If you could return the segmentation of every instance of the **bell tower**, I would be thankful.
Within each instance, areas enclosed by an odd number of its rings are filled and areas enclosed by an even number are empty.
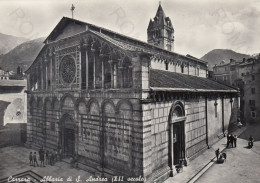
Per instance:
[[[156,14],[153,20],[151,18],[147,29],[147,41],[148,43],[159,47],[170,51],[174,51],[174,31],[170,18],[166,16],[162,8],[161,3],[159,3],[159,6]]]

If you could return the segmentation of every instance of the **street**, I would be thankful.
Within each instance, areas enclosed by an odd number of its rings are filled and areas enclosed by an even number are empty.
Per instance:
[[[223,150],[227,155],[227,161],[222,164],[218,164],[214,163],[214,165],[205,172],[196,182],[201,183],[220,183],[218,182],[225,183],[260,183],[260,168],[259,170],[260,162],[260,124],[257,125],[251,125],[238,137],[237,144],[237,148],[230,148]],[[251,150],[247,148],[248,139],[251,134],[255,138],[254,146]],[[224,146],[227,144],[221,144]]]

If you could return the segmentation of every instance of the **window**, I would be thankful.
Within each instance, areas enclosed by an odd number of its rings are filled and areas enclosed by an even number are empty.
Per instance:
[[[184,73],[184,65],[182,63],[181,68],[181,73]]]
[[[241,76],[244,76],[244,73],[241,73]]]
[[[231,71],[235,71],[235,66],[231,66],[230,69]]]
[[[170,63],[166,62],[165,63],[166,70],[168,70],[168,64]]]
[[[59,69],[61,78],[63,83],[66,84],[70,84],[75,80],[76,74],[76,65],[74,59],[70,56],[68,55],[64,57],[63,58],[60,64],[60,68]]]
[[[255,107],[255,100],[249,100],[249,105],[253,107]]]
[[[251,88],[251,93],[254,94],[255,94],[255,88]]]
[[[51,85],[51,82],[52,81],[48,80],[48,89]]]
[[[197,71],[197,76],[199,76],[200,68],[198,66]]]
[[[255,80],[255,76],[253,74],[252,76],[252,80],[254,81]]]
[[[215,116],[217,119],[218,115],[217,106],[218,104],[216,100],[214,104],[215,108]]]
[[[251,116],[252,118],[256,118],[256,112],[255,111],[251,111]]]

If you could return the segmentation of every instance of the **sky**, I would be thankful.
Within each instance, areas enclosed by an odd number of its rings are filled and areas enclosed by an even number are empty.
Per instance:
[[[214,49],[231,49],[237,52],[248,54],[260,53],[260,0],[163,0],[160,1],[166,15],[171,19],[175,32],[174,51],[183,54],[189,54],[199,58],[208,52]],[[147,38],[147,29],[149,20],[154,18],[159,4],[159,0],[0,0],[0,33],[31,39],[42,37],[47,37],[63,16],[72,17],[70,9],[73,3],[75,7],[74,14],[74,18],[83,21],[97,25],[114,31],[146,42]]]

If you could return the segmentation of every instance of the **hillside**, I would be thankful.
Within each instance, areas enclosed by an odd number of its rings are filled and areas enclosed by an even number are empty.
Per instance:
[[[37,39],[25,42],[19,45],[6,54],[1,56],[0,59],[0,67],[1,67],[5,70],[7,70],[12,71],[10,70],[16,71],[16,67],[21,66],[24,72],[28,67],[29,67],[36,57],[43,46],[44,44],[43,45],[44,38],[39,38]]]
[[[234,51],[226,49],[215,49],[211,51],[204,55],[201,59],[208,62],[209,68],[209,70],[212,70],[212,68],[215,64],[219,64],[220,62],[224,60],[224,61],[229,62],[231,58],[235,60],[242,60],[243,58],[247,58],[251,55],[249,55],[238,53]]]
[[[28,39],[20,37],[17,37],[13,36],[0,33],[0,55],[8,53],[8,52],[17,46],[24,42],[28,41]]]

